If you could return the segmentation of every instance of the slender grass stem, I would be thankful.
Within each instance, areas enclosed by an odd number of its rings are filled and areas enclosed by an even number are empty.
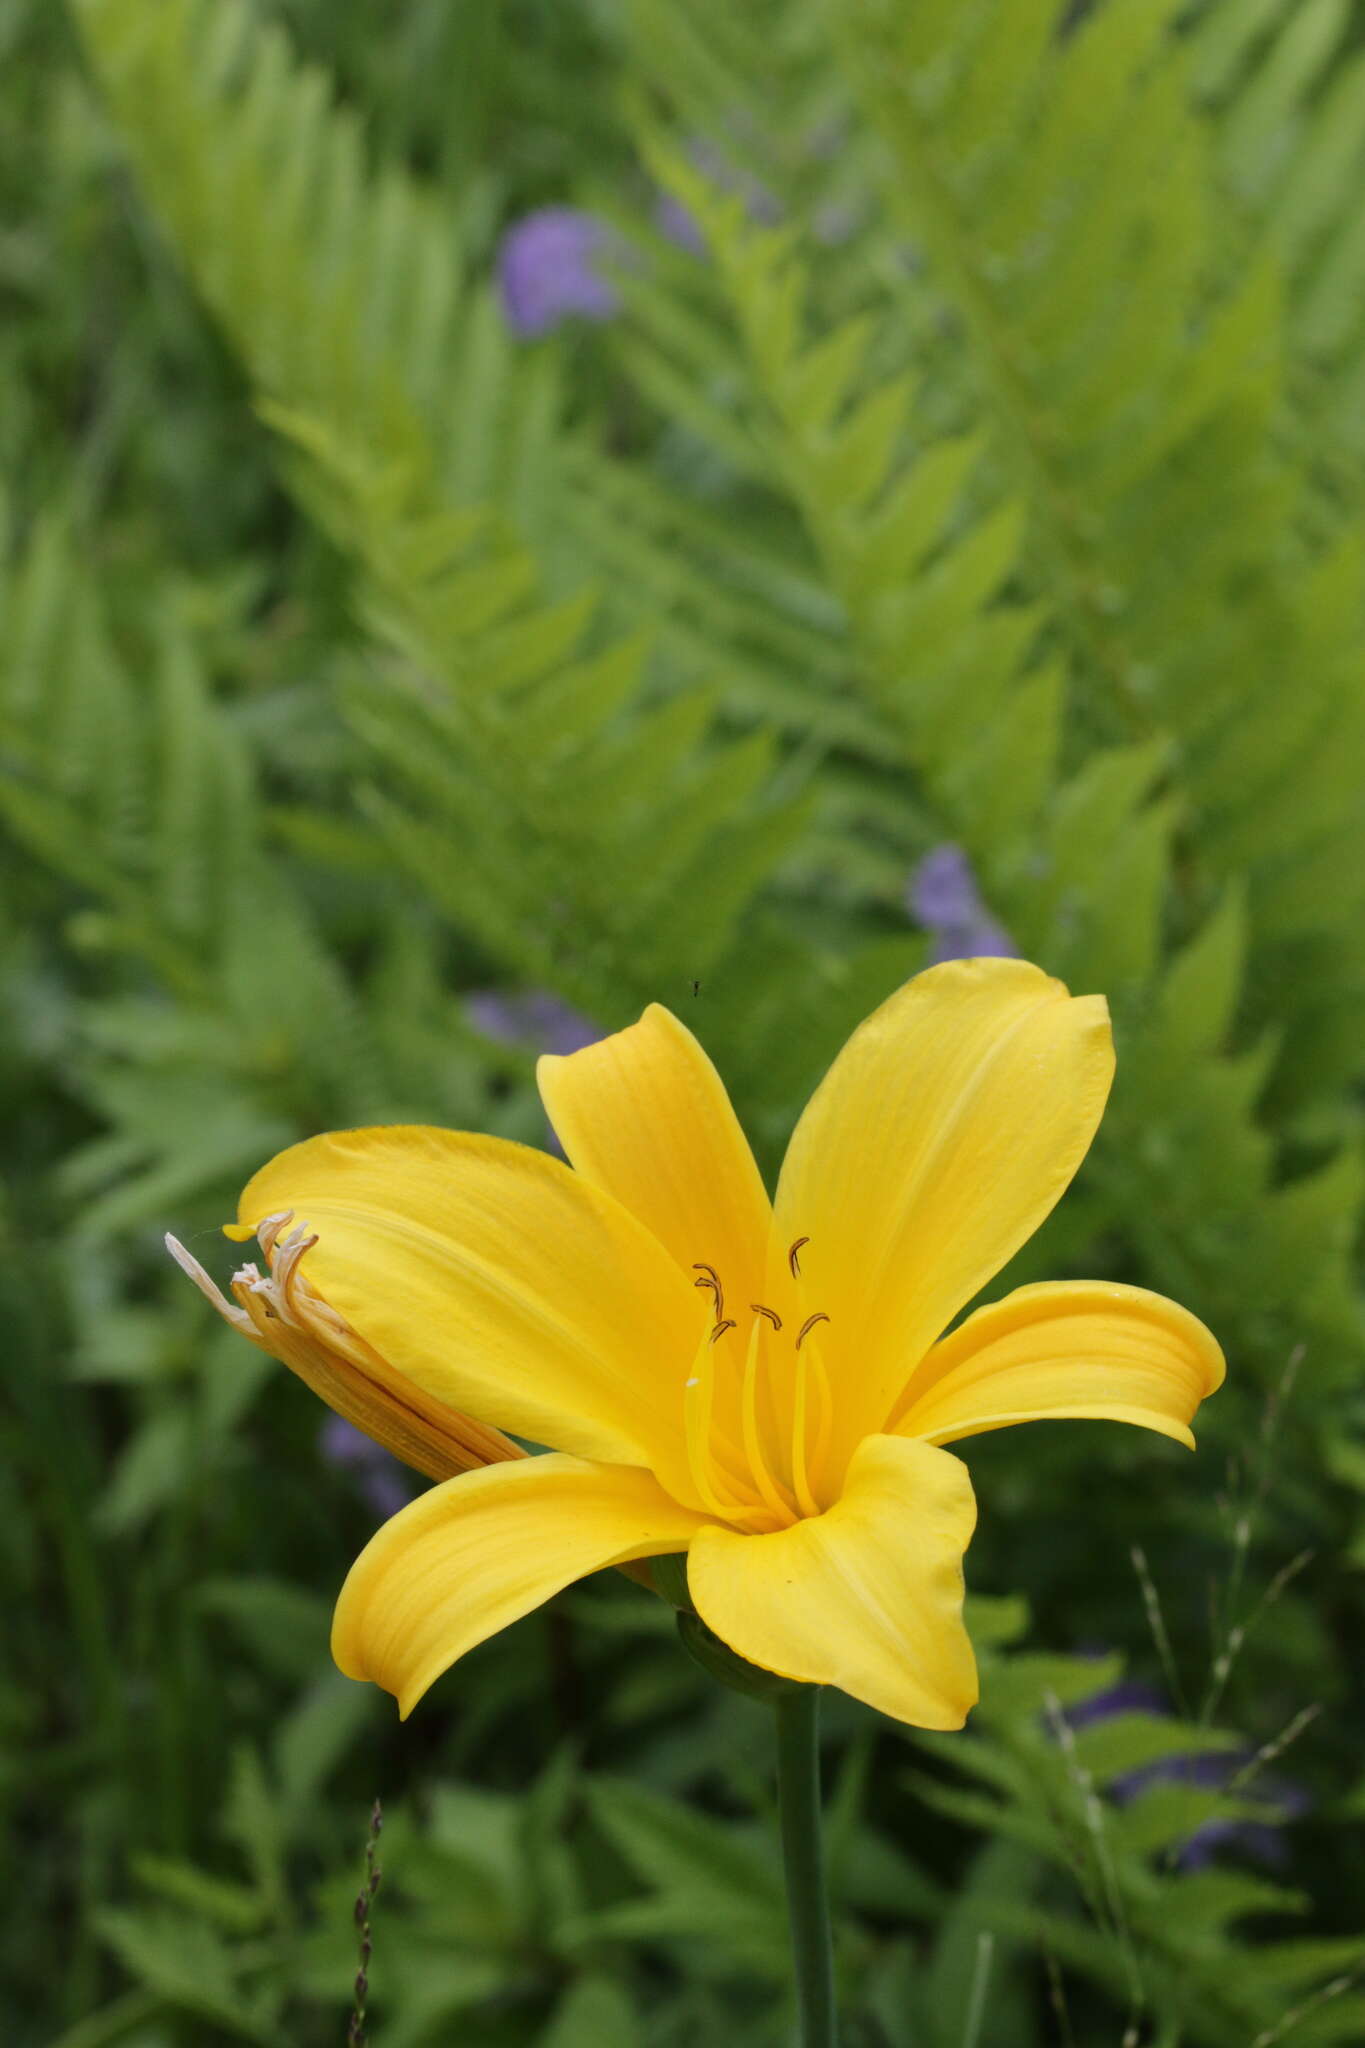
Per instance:
[[[837,2018],[835,2006],[831,1926],[823,1863],[818,1732],[819,1689],[806,1685],[779,1696],[776,1702],[779,1812],[799,2014],[799,2048],[837,2048]]]

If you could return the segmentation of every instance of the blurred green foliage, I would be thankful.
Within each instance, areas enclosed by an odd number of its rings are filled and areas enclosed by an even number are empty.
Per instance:
[[[608,1029],[658,997],[696,1023],[769,1166],[841,1037],[927,953],[904,908],[914,862],[954,841],[1025,953],[1113,1003],[1121,1058],[1114,1104],[1077,1188],[1007,1278],[1108,1273],[1176,1294],[1218,1330],[1231,1364],[1192,1464],[1173,1445],[1092,1424],[1002,1433],[965,1446],[984,1506],[969,1566],[986,1689],[968,1734],[918,1738],[832,1700],[828,1752],[841,1965],[852,2048],[1353,2042],[1365,2037],[1360,1637],[1365,1621],[1365,1344],[1359,1304],[1365,772],[1365,45],[1350,0],[755,0],[404,0],[5,0],[0,7],[0,474],[0,756],[4,1351],[0,1797],[9,1847],[0,1951],[7,2045],[146,2048],[344,2036],[369,1801],[385,1799],[370,2030],[382,2048],[599,2048],[787,2038],[785,1943],[763,1710],[711,1689],[675,1645],[668,1610],[621,1580],[585,1584],[466,1661],[407,1724],[327,1664],[327,1604],[372,1521],[303,1391],[220,1328],[159,1250],[170,1225],[223,1273],[211,1236],[249,1170],[298,1134],[401,1117],[543,1139],[527,1053],[476,1030],[465,992],[547,988]],[[609,221],[617,317],[519,338],[493,286],[506,226],[549,202]],[[1124,1658],[1178,1707],[1070,1727],[1065,1708],[1111,1682]],[[1195,1870],[1180,1845],[1213,1820],[1269,1827],[1280,1857],[1269,1875],[1232,1842]],[[1266,1756],[1221,1776],[1130,1774],[1201,1751]],[[1293,1826],[1275,1777],[1304,1788]]]

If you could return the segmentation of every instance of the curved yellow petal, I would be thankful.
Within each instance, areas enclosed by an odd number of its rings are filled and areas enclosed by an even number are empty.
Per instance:
[[[541,1604],[571,1582],[602,1567],[684,1549],[700,1520],[668,1497],[648,1472],[549,1454],[459,1475],[424,1494],[383,1525],[356,1560],[339,1595],[332,1631],[332,1656],[347,1677],[372,1680],[397,1697],[402,1717],[459,1656]]]
[[[1069,1184],[1097,1129],[1112,1079],[1114,1051],[1103,997],[1071,998],[1063,985],[1023,960],[989,958],[945,963],[912,979],[856,1030],[806,1108],[791,1141],[775,1201],[778,1243],[808,1239],[799,1253],[805,1306],[830,1316],[822,1337],[835,1394],[836,1458],[845,1457],[862,1435],[883,1428],[911,1372],[956,1313],[1036,1230]]]
[[[688,1582],[697,1611],[713,1632],[749,1662],[804,1682],[835,1685],[893,1718],[924,1728],[959,1728],[978,1695],[974,1656],[962,1619],[962,1557],[975,1525],[975,1501],[966,1468],[953,1456],[911,1439],[875,1435],[864,1440],[850,1460],[843,1496],[824,1514],[769,1535],[745,1535],[711,1526],[700,1528],[689,1553]]]
[[[695,1282],[694,1262],[706,1261],[716,1270],[731,1301],[747,1304],[762,1284],[771,1209],[757,1166],[716,1069],[693,1035],[666,1008],[652,1003],[638,1023],[571,1055],[541,1057],[536,1072],[546,1111],[574,1169],[612,1196],[646,1226]]]
[[[1114,1283],[1072,1282],[1029,1285],[977,1311],[930,1352],[908,1386],[894,1423],[900,1432],[938,1444],[1034,1419],[1100,1417],[1137,1424],[1195,1446],[1189,1425],[1202,1400],[1222,1383],[1226,1366],[1219,1345],[1201,1321],[1172,1301],[1142,1289]]]
[[[309,1286],[400,1374],[449,1406],[541,1443],[606,1462],[649,1466],[687,1486],[683,1394],[700,1323],[699,1298],[652,1236],[620,1207],[548,1155],[502,1140],[426,1127],[393,1126],[336,1133],[303,1142],[278,1157],[251,1180],[240,1201],[241,1228],[286,1210],[319,1241],[302,1258]]]

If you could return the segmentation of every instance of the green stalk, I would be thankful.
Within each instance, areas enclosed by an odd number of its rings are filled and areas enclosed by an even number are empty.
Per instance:
[[[819,1688],[804,1684],[778,1696],[774,1703],[777,1728],[779,1810],[800,2025],[799,2048],[838,2048],[831,1931],[823,1864],[818,1733]]]

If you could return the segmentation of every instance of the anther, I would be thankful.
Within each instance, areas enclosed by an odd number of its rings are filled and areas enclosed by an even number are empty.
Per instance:
[[[828,1322],[831,1318],[824,1312],[815,1312],[805,1320],[796,1338],[795,1348],[799,1350],[802,1342],[815,1324],[823,1321]]]
[[[761,1315],[770,1321],[775,1330],[780,1330],[782,1326],[782,1320],[776,1312],[762,1304],[755,1302],[749,1305],[752,1312]]]
[[[726,1332],[738,1326],[733,1319],[726,1319],[718,1322],[712,1331],[709,1341],[713,1344]]]
[[[802,1236],[793,1242],[788,1253],[789,1266],[793,1277],[800,1278],[800,1268],[798,1258],[798,1254],[803,1246],[810,1242],[810,1236]]]
[[[256,1227],[256,1234],[261,1248],[268,1258],[274,1250],[276,1242],[282,1232],[293,1219],[294,1213],[291,1209],[271,1214],[262,1219]]]
[[[714,1295],[717,1319],[723,1319],[724,1301],[722,1284],[714,1268],[703,1262],[693,1262],[693,1267],[704,1276],[693,1283],[696,1287],[710,1289]]]

